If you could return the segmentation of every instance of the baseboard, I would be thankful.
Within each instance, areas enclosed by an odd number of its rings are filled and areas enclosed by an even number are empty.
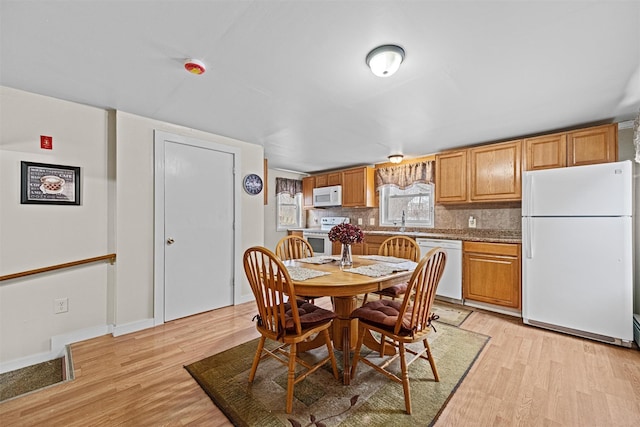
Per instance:
[[[131,333],[150,328],[156,326],[155,320],[152,318],[139,321],[121,325],[115,325],[113,328],[112,333],[114,337]]]
[[[0,367],[0,373],[8,372],[55,359],[61,357],[65,357],[66,361],[70,359],[67,347],[70,344],[104,335],[109,333],[109,327],[106,325],[78,330],[51,337],[50,342],[51,351],[31,355],[2,363]]]
[[[503,314],[518,317],[522,317],[521,311],[516,309],[512,309],[491,304],[474,301],[468,300],[464,300],[463,304],[466,306],[478,308]]]

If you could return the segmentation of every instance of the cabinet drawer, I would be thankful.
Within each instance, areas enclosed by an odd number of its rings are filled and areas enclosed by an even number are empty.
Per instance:
[[[463,250],[466,252],[471,252],[491,254],[495,255],[516,256],[520,255],[520,244],[500,243],[474,242],[465,241],[463,244]]]

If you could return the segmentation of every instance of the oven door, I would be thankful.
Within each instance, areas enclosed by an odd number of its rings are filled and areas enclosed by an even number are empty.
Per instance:
[[[332,255],[332,243],[329,239],[327,233],[318,233],[310,232],[308,233],[304,232],[303,236],[310,244],[314,252],[314,256],[325,256]]]

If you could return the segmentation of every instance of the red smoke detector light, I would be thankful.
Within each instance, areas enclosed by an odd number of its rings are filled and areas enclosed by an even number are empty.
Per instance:
[[[187,71],[193,74],[199,75],[203,74],[206,70],[204,63],[198,60],[194,59],[189,59],[185,61],[184,66]]]

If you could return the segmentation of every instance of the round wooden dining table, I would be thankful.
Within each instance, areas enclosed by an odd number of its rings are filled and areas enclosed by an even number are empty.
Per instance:
[[[350,269],[379,263],[379,261],[365,256],[353,256],[353,266],[346,268],[341,268],[338,260],[322,264],[316,264],[292,260],[284,261],[286,268],[297,267],[329,273],[325,275],[304,280],[297,280],[292,277],[292,281],[297,295],[330,296],[333,301],[333,309],[337,316],[333,323],[331,334],[335,349],[343,351],[343,384],[350,384],[350,351],[356,349],[358,328],[356,319],[351,319],[350,315],[357,307],[357,296],[381,290],[390,286],[408,281],[416,264],[407,259],[407,264],[413,266],[408,270],[397,271],[383,276],[375,277],[349,272]],[[299,351],[305,351],[323,345],[323,341],[313,341],[299,344]],[[369,340],[365,340],[365,344],[374,344]]]

